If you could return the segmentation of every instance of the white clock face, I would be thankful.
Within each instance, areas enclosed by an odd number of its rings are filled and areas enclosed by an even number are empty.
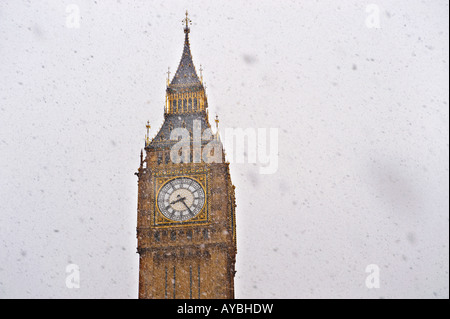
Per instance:
[[[193,179],[185,177],[179,177],[171,180],[165,183],[163,187],[160,190],[157,197],[157,204],[159,209],[164,216],[175,221],[186,221],[198,215],[202,209],[205,203],[205,193],[201,185]]]

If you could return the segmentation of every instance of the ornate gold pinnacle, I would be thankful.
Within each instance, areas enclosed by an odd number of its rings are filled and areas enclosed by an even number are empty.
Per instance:
[[[185,25],[185,30],[184,28],[185,33],[189,33],[190,32],[189,25],[190,23],[192,26],[192,22],[189,18],[188,16],[188,12],[187,9],[185,14],[186,16],[182,21]]]
[[[170,83],[170,67],[168,67],[167,76],[167,85],[171,84]]]
[[[145,139],[145,144],[147,147],[150,143],[149,134],[149,130],[151,127],[149,122],[148,120],[146,125],[147,133]]]

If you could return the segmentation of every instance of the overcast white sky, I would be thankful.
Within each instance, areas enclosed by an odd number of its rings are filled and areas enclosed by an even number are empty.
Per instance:
[[[232,180],[236,186],[238,241],[236,298],[449,298],[449,193],[448,1],[374,1],[380,10],[378,29],[366,27],[368,1],[324,1],[35,1],[1,0],[0,11],[0,298],[137,298],[138,286],[138,258],[136,244],[137,169],[147,120],[151,121],[153,135],[162,123],[167,67],[175,71],[181,56],[184,37],[181,21],[187,8],[191,14],[191,48],[196,68],[203,64],[211,115],[219,114],[221,127],[279,128],[279,170],[273,175],[259,175],[258,164],[231,164]],[[80,267],[80,289],[66,288],[66,265],[73,263]],[[73,3],[80,8],[80,28],[66,28],[66,6]],[[380,267],[380,289],[368,289],[365,283],[369,263]]]

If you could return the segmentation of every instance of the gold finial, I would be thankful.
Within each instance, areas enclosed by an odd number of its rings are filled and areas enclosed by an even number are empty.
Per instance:
[[[216,114],[215,120],[216,126],[216,135],[215,133],[216,140],[219,140],[219,131],[218,127],[219,123],[218,115]]]
[[[203,84],[203,77],[202,73],[203,69],[201,63],[200,66],[200,70],[199,68],[200,74],[200,79]]]
[[[170,83],[170,67],[168,67],[167,76],[168,74],[167,81],[167,85],[171,84]]]
[[[185,33],[189,33],[190,32],[189,25],[190,23],[192,26],[192,22],[189,18],[188,16],[188,12],[187,9],[185,14],[186,16],[182,21],[184,24],[185,22],[185,30],[184,28]]]
[[[149,122],[148,120],[146,126],[147,132],[145,140],[145,143],[146,141],[145,145],[148,146],[150,142],[149,135],[149,130],[151,127]]]

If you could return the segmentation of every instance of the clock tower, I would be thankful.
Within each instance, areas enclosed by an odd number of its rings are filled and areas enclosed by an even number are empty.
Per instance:
[[[190,20],[186,11],[186,17],[183,21],[185,37],[183,53],[177,70],[171,81],[167,78],[166,101],[164,112],[164,122],[152,140],[149,136],[150,123],[147,121],[147,134],[145,144],[145,157],[142,150],[140,164],[138,171],[137,250],[139,254],[139,298],[175,299],[226,298],[234,298],[234,282],[236,249],[235,188],[231,181],[228,161],[226,162],[218,130],[218,118],[215,119],[216,129],[214,134],[209,123],[207,98],[200,68],[200,78],[198,77],[191,54],[189,40]]]

